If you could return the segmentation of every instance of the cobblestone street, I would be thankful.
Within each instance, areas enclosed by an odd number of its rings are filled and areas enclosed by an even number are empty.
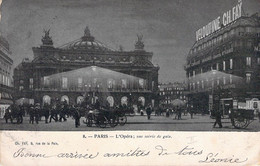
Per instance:
[[[152,116],[149,121],[146,116],[139,116],[127,117],[127,123],[123,126],[117,126],[113,128],[109,127],[104,128],[100,128],[95,126],[91,127],[87,127],[83,122],[84,117],[80,119],[81,126],[75,129],[74,121],[71,117],[65,122],[54,122],[46,124],[45,125],[44,118],[37,124],[29,124],[29,119],[25,116],[23,124],[17,124],[5,123],[4,119],[0,119],[0,130],[18,130],[41,131],[98,131],[102,130],[106,131],[113,130],[144,130],[167,131],[229,131],[238,132],[245,131],[249,132],[256,131],[260,131],[260,125],[259,120],[255,118],[255,120],[245,129],[235,129],[231,124],[230,119],[222,119],[223,128],[213,128],[213,123],[214,125],[215,120],[210,118],[209,115],[195,115],[192,120],[189,115],[182,117],[182,120],[177,120],[172,116],[168,118],[164,116]]]

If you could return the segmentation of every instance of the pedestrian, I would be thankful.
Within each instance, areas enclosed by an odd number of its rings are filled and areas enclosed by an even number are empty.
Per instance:
[[[6,111],[4,116],[6,123],[8,123],[8,119],[10,119],[11,123],[13,122],[11,109],[9,106]]]
[[[48,123],[49,115],[50,109],[49,108],[49,104],[45,103],[43,107],[43,112],[45,119],[45,123]]]
[[[193,118],[193,110],[191,108],[189,112],[190,114],[192,120]]]
[[[148,107],[146,109],[147,117],[149,121],[152,111],[152,108],[150,104],[148,104]]]
[[[52,118],[56,123],[58,120],[56,109],[56,107],[57,106],[53,105],[50,111],[51,116],[50,114],[49,124],[50,123],[51,123]]]
[[[260,108],[257,108],[257,110],[259,121],[260,123]]]
[[[166,110],[166,117],[169,117],[170,116],[170,112],[168,108]]]
[[[221,127],[222,129],[221,115],[221,113],[219,109],[217,109],[215,113],[215,119],[216,119],[214,124],[213,127],[214,129],[216,125],[217,124],[218,124],[220,129]]]
[[[177,106],[176,110],[177,114],[178,120],[181,120],[181,115],[182,111],[180,107],[181,106]]]
[[[75,108],[73,104],[72,109],[73,114],[74,112],[73,116],[75,120],[75,126],[77,129],[79,125],[80,127],[80,119],[81,115],[80,114],[79,109]]]
[[[34,115],[35,121],[38,125],[40,118],[40,105],[41,104],[37,103],[34,109]]]
[[[34,124],[34,106],[31,104],[29,107],[29,114],[30,120],[29,118],[29,123]]]
[[[19,108],[18,116],[19,122],[17,123],[23,123],[24,107],[20,105]]]

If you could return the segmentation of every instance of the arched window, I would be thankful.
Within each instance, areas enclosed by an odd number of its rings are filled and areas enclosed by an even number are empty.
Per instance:
[[[50,106],[51,102],[51,97],[47,95],[44,95],[43,98],[43,106],[45,104],[49,104]]]
[[[127,105],[128,101],[128,98],[125,96],[121,98],[121,105],[125,105],[123,104]]]
[[[110,105],[110,107],[113,107],[114,105],[114,98],[112,96],[108,96],[107,99],[107,100]]]
[[[82,96],[78,96],[77,98],[77,102],[76,100],[77,104],[81,104],[84,100],[84,97]]]
[[[67,104],[69,104],[69,100],[68,96],[65,95],[61,97],[61,102],[64,102],[66,99]]]
[[[138,99],[138,101],[143,107],[145,104],[145,98],[142,96],[141,95]]]

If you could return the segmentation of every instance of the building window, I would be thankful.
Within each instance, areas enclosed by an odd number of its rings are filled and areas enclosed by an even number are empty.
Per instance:
[[[246,57],[246,64],[247,66],[251,66],[251,57]]]
[[[82,88],[83,82],[83,81],[82,77],[79,77],[78,80],[78,88]]]
[[[33,78],[30,78],[29,81],[29,89],[33,89]]]
[[[144,79],[139,79],[139,86],[140,88],[144,88]]]
[[[44,86],[49,86],[49,78],[48,77],[44,77]]]
[[[260,64],[260,57],[258,57],[257,60],[257,64]]]
[[[107,83],[107,87],[110,89],[114,88],[113,87],[113,80],[112,79],[108,79]]]
[[[223,62],[223,71],[227,70],[226,69],[226,64],[224,60]]]
[[[62,87],[63,89],[67,89],[68,85],[68,78],[66,77],[62,77]]]
[[[211,85],[213,89],[214,85],[214,80],[213,78],[211,83],[213,84]]]
[[[21,91],[25,88],[23,86],[19,86],[19,91]]]
[[[233,59],[230,59],[230,69],[233,69]]]
[[[122,79],[122,87],[123,89],[127,88],[127,83],[126,79]]]
[[[246,75],[246,83],[250,83],[251,79],[251,75],[252,74],[248,73]]]

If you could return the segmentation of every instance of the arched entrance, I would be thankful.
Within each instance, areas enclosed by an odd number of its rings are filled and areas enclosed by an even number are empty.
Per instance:
[[[128,103],[128,98],[125,96],[124,95],[121,99],[121,105],[127,105]]]
[[[82,96],[78,96],[76,102],[77,104],[81,104],[84,100],[84,97]]]
[[[113,107],[114,105],[114,98],[112,96],[108,96],[107,99],[107,100],[110,105],[110,107]]]
[[[44,95],[43,98],[43,106],[45,104],[49,104],[50,106],[51,102],[51,97],[47,95]]]
[[[142,96],[141,95],[138,99],[138,103],[142,104],[141,105],[141,106],[145,106],[145,98]]]
[[[66,101],[68,105],[69,103],[69,99],[67,95],[65,95],[61,97],[61,102],[62,102]]]

